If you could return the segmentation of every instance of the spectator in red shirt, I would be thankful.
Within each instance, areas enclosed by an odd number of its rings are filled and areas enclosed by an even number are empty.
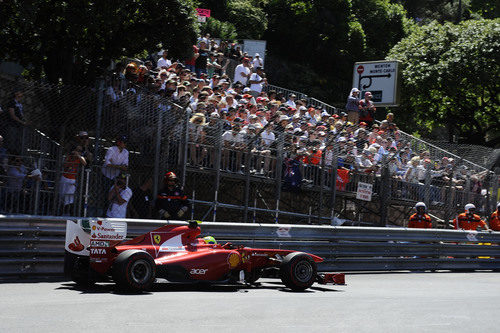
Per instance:
[[[185,65],[187,69],[194,73],[195,71],[195,62],[199,55],[198,51],[198,47],[195,45],[193,45],[193,57],[187,60],[185,60]]]
[[[63,173],[60,179],[60,199],[62,207],[63,214],[69,214],[72,212],[72,208],[74,201],[74,194],[76,190],[76,180],[80,164],[84,166],[87,164],[85,158],[81,156],[83,148],[80,146],[75,146],[71,151],[66,157],[64,161],[63,168]]]
[[[366,93],[365,91],[364,99],[360,100],[359,102],[359,106],[360,116],[359,120],[364,122],[371,126],[374,120],[374,116],[376,109],[372,101],[372,93],[368,91]]]

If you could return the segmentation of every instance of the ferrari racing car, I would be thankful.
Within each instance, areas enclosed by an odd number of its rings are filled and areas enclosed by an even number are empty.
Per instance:
[[[188,225],[176,225],[168,224],[130,240],[126,240],[126,223],[95,220],[84,226],[81,221],[68,221],[66,233],[65,273],[76,283],[86,285],[94,282],[112,279],[120,289],[135,291],[149,290],[157,277],[173,282],[248,283],[253,284],[267,271],[273,270],[285,285],[294,291],[302,291],[312,286],[315,281],[321,284],[344,284],[344,274],[324,273],[317,273],[317,263],[322,262],[322,258],[315,255],[291,250],[250,248],[229,243],[219,245],[212,237],[199,238],[201,230],[197,222],[192,220]]]

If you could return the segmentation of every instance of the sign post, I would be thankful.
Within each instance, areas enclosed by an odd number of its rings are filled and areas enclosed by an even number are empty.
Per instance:
[[[372,189],[373,185],[368,183],[360,182],[358,182],[357,192],[356,195],[356,199],[367,201],[371,201],[372,195]]]
[[[363,97],[365,92],[370,91],[373,96],[372,100],[376,106],[399,106],[400,77],[399,68],[400,61],[373,61],[371,62],[359,62],[355,63],[353,73],[353,87],[357,87],[361,92],[361,96]]]
[[[211,16],[211,12],[210,9],[196,8],[197,15],[198,19],[198,22],[203,23],[205,23],[207,18]]]

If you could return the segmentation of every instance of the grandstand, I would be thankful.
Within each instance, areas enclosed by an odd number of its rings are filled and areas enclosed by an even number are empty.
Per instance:
[[[0,178],[0,214],[102,216],[104,195],[108,189],[103,186],[101,168],[105,153],[117,136],[127,135],[130,155],[128,183],[134,189],[150,177],[154,178],[153,196],[157,191],[162,176],[168,169],[176,172],[192,202],[191,217],[202,220],[274,223],[381,225],[404,225],[416,201],[424,201],[439,227],[445,228],[466,203],[473,201],[482,215],[488,215],[494,209],[498,191],[498,177],[483,166],[404,132],[391,123],[383,122],[372,128],[348,123],[342,116],[344,111],[301,93],[268,84],[257,98],[242,89],[194,76],[177,65],[151,76],[144,76],[141,71],[151,70],[137,64],[115,73],[93,87],[55,86],[31,82],[4,74],[0,75],[0,93],[3,107],[14,91],[24,91],[24,112],[31,125],[23,127],[21,136],[15,142],[4,134],[7,150],[3,157]],[[68,211],[63,208],[68,196],[61,189],[61,177],[66,173],[65,162],[73,146],[79,145],[74,136],[83,131],[89,134],[88,148],[93,156],[91,163],[74,171],[76,191],[71,196],[73,203]],[[370,200],[361,199],[358,193],[359,184],[372,188]],[[292,94],[296,96],[297,107],[286,104]],[[231,81],[232,75],[221,74],[220,80]],[[227,95],[233,95],[233,104],[228,105]],[[16,169],[24,175],[20,181]],[[20,156],[22,166],[16,165]],[[162,73],[169,78],[162,81]]]

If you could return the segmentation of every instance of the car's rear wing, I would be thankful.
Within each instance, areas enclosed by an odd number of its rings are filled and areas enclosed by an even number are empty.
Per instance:
[[[107,247],[106,245],[111,241],[124,241],[127,235],[127,226],[126,222],[114,222],[104,221],[97,219],[81,219],[77,220],[67,220],[66,229],[65,250],[73,254],[81,256],[91,256],[91,248],[98,248]]]

